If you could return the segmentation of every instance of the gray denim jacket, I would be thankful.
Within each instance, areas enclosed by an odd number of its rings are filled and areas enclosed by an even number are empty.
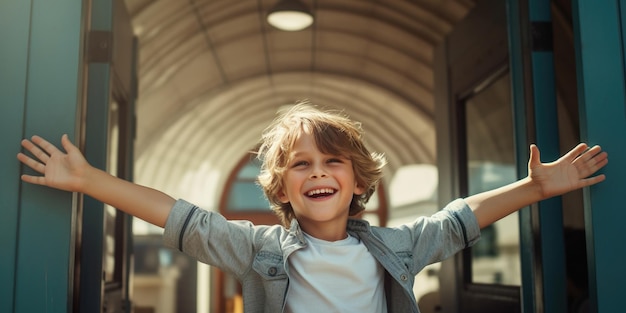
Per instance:
[[[259,312],[274,313],[283,311],[287,293],[289,266],[287,260],[291,253],[307,245],[297,221],[293,221],[289,230],[281,226],[256,226],[246,221],[228,221],[218,213],[205,211],[183,200],[178,200],[172,209],[165,226],[164,237],[165,245],[179,250],[203,262],[217,267],[235,276],[242,284],[245,313]],[[457,199],[431,217],[421,217],[410,223],[394,228],[375,227],[362,220],[349,219],[346,230],[364,243],[374,257],[386,270],[385,284],[388,312],[419,312],[415,297],[412,291],[415,275],[427,265],[446,259],[461,250],[474,244],[480,238],[480,230],[473,212],[462,199]]]

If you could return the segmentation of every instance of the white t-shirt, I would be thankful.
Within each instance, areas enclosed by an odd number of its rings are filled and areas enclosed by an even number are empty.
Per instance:
[[[344,313],[348,312],[363,313],[368,312],[377,313],[386,312],[386,302],[384,288],[384,270],[358,238],[350,236],[343,240],[332,242],[321,240],[305,234],[308,243],[306,247],[295,252],[288,259],[290,270],[290,279],[286,302],[286,312],[294,313],[315,312],[339,312]]]

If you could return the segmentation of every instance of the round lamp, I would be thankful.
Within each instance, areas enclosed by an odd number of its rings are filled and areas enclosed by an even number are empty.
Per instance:
[[[298,0],[280,0],[269,12],[267,19],[269,24],[281,30],[288,31],[298,31],[306,28],[313,23],[313,16],[308,7]]]

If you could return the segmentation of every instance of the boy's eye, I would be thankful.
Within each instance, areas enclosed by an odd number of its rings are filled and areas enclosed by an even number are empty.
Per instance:
[[[327,161],[330,163],[343,163],[342,159],[338,158],[332,158]]]
[[[305,161],[297,161],[293,163],[292,166],[292,167],[305,166],[309,163]]]

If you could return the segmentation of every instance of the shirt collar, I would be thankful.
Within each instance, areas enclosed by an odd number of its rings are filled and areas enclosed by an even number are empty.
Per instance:
[[[349,218],[347,222],[347,231],[352,232],[366,232],[370,230],[370,225],[368,221],[360,219],[353,218]],[[293,218],[290,224],[289,233],[297,238],[297,239],[301,244],[305,244],[306,240],[297,220],[298,219]]]

